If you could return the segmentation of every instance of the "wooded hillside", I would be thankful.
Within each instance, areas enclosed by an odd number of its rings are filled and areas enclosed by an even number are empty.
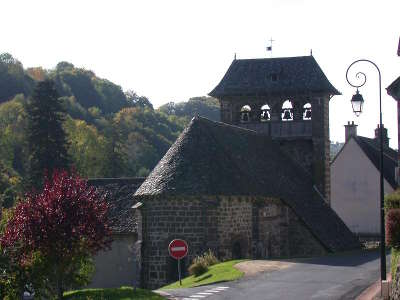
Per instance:
[[[92,71],[76,67],[68,62],[60,62],[54,69],[48,70],[38,67],[25,69],[22,64],[9,53],[0,54],[0,196],[4,206],[11,206],[17,196],[22,194],[28,170],[29,152],[26,131],[27,126],[26,109],[36,83],[45,79],[52,79],[55,83],[57,91],[67,112],[64,125],[68,140],[68,152],[78,173],[85,177],[107,177],[146,176],[164,154],[193,116],[198,114],[214,120],[219,120],[219,105],[216,99],[209,97],[196,97],[181,103],[168,103],[155,110],[148,97],[140,96],[131,90],[124,92],[120,86],[106,79],[99,78]]]

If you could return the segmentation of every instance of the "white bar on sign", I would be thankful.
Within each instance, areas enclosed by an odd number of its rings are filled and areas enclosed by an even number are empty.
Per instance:
[[[183,251],[187,248],[183,247],[172,247],[171,250],[174,251]]]

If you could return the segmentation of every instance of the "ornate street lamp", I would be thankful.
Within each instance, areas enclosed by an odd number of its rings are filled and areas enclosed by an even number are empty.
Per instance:
[[[349,81],[348,74],[350,68],[355,64],[359,62],[366,62],[371,64],[375,67],[378,72],[379,76],[379,102],[380,124],[379,128],[380,132],[379,134],[380,138],[380,234],[380,241],[381,283],[381,293],[382,291],[382,281],[386,280],[386,256],[385,241],[384,200],[384,193],[383,170],[383,135],[381,94],[381,75],[380,70],[377,65],[373,62],[369,60],[365,59],[361,59],[353,62],[348,68],[346,72],[346,79],[349,84],[357,89],[356,94],[353,96],[351,101],[352,103],[354,113],[358,116],[362,112],[362,108],[364,100],[361,94],[359,93],[358,88],[362,87],[366,82],[366,75],[362,72],[356,73],[356,78],[361,78],[361,84],[353,84]]]

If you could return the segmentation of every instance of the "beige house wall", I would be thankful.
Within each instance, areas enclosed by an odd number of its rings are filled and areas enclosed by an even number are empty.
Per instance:
[[[124,286],[131,286],[139,279],[136,273],[138,266],[135,251],[136,235],[133,234],[129,235],[114,235],[111,250],[101,252],[94,258],[95,266],[95,272],[91,284],[87,287],[94,288],[108,288]]]
[[[331,165],[331,206],[347,225],[352,232],[359,234],[365,234],[378,235],[380,231],[380,225],[379,194],[380,188],[379,171],[367,157],[354,139],[350,139]],[[385,195],[394,191],[388,182],[384,179],[384,189]]]

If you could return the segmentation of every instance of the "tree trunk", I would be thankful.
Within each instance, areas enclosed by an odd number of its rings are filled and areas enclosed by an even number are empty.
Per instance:
[[[58,300],[62,300],[63,298],[63,291],[62,278],[60,275],[57,281],[57,298]]]

